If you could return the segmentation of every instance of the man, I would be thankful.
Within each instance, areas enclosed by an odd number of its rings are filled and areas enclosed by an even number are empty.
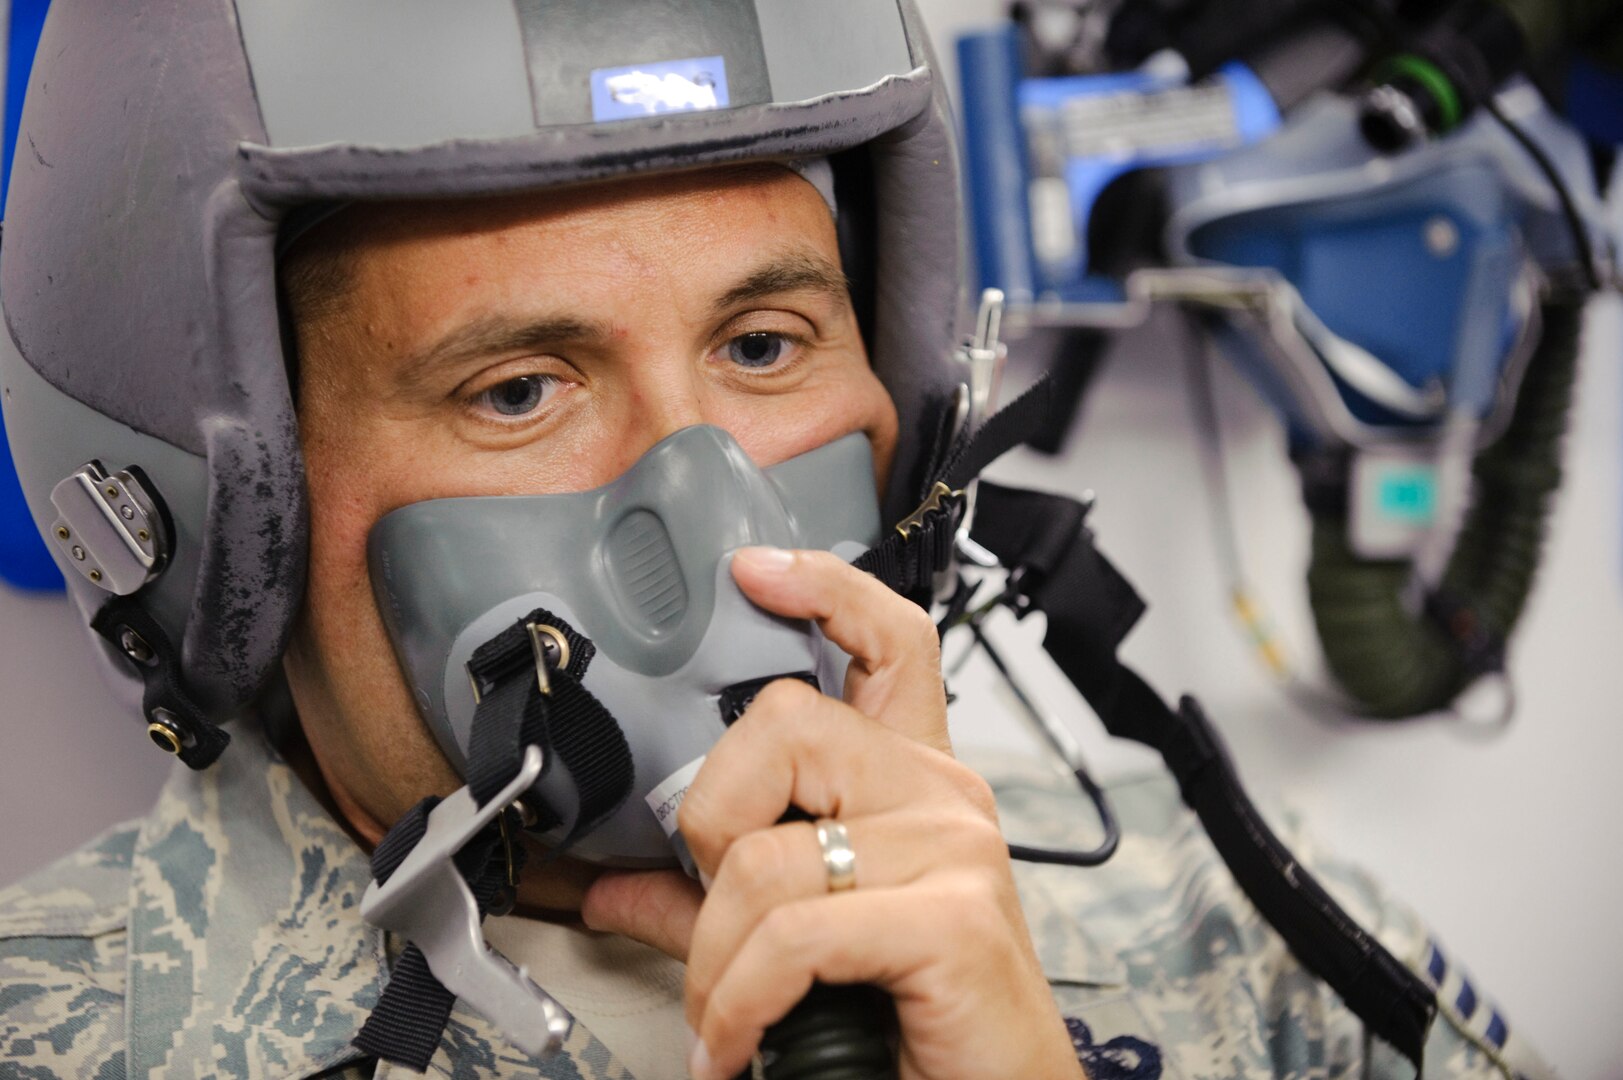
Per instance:
[[[785,4],[540,4],[306,9],[302,26],[246,2],[231,12],[190,0],[123,13],[63,3],[47,29],[23,127],[34,158],[19,169],[0,280],[16,350],[5,361],[6,414],[29,495],[121,677],[140,684],[150,735],[185,761],[155,810],[5,894],[0,906],[0,1061],[73,1075],[370,1075],[391,1070],[361,1030],[419,946],[363,922],[360,901],[425,796],[453,797],[481,764],[412,666],[376,546],[385,517],[486,496],[554,497],[614,485],[696,425],[713,425],[768,472],[858,435],[891,523],[913,510],[940,419],[956,281],[949,136],[912,9],[848,0],[815,11]],[[559,1056],[536,1061],[473,1008],[427,1023],[432,1068],[450,1075],[735,1076],[813,982],[874,984],[894,998],[901,1076],[1254,1075],[1404,1070],[1251,910],[1167,785],[1117,793],[1130,834],[1120,859],[1096,871],[1013,872],[987,785],[950,756],[935,628],[921,608],[829,552],[742,547],[727,572],[756,608],[811,624],[851,659],[841,699],[783,679],[767,685],[717,737],[686,791],[678,820],[702,888],[678,870],[604,870],[589,837],[554,862],[558,824],[518,882],[519,915],[487,919],[486,933],[577,1017]],[[1428,1071],[1487,1075],[1538,1066],[1497,1017],[1454,1002],[1430,1028]],[[1354,879],[1348,899],[1406,961],[1459,985],[1413,920]],[[1023,777],[1001,791],[1017,826],[1070,845],[1066,796]],[[675,112],[615,97],[611,83],[641,66],[712,95],[677,94]],[[533,702],[580,673],[536,647]],[[603,647],[581,685],[609,701],[610,631],[579,619]],[[629,746],[668,717],[620,714]],[[611,813],[637,814],[652,775]],[[92,542],[104,518],[129,544]],[[559,767],[586,785],[554,731]],[[216,724],[240,712],[229,749]]]

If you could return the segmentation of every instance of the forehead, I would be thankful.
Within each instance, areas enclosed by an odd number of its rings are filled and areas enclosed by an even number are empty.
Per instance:
[[[833,216],[817,189],[783,165],[763,164],[637,178],[490,198],[356,204],[318,227],[308,241],[310,250],[336,250],[372,263],[415,257],[434,260],[457,250],[498,254],[504,249],[548,246],[555,255],[564,254],[559,245],[598,243],[620,251],[629,246],[664,250],[664,254],[702,256],[707,245],[777,238],[811,243],[837,254]],[[292,251],[295,259],[308,240],[302,238]]]

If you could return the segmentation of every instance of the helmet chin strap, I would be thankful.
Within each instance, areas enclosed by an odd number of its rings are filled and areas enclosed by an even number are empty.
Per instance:
[[[215,723],[188,691],[181,664],[179,649],[169,638],[159,623],[134,596],[113,596],[98,609],[90,624],[95,632],[131,661],[143,685],[143,711],[148,721],[148,735],[155,744],[197,771],[212,765],[228,747],[231,736]]]

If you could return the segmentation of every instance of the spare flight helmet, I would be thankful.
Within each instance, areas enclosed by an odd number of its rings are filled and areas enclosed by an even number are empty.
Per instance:
[[[154,738],[197,767],[217,756],[220,740],[199,740],[199,721],[160,707],[178,685],[206,718],[228,719],[272,685],[304,587],[308,512],[274,269],[279,235],[291,214],[315,205],[358,200],[474,196],[739,162],[828,158],[833,166],[842,238],[873,365],[898,406],[902,429],[883,514],[895,522],[915,505],[938,411],[956,380],[949,362],[958,311],[958,200],[953,139],[945,94],[913,0],[674,0],[655,9],[632,0],[468,0],[462,3],[171,0],[125,7],[61,0],[51,8],[26,98],[0,261],[0,292],[8,333],[0,351],[5,417],[27,501],[120,685],[144,701]]]

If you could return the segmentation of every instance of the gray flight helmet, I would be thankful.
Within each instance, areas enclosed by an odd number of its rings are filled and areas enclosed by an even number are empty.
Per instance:
[[[152,0],[136,4],[57,0],[45,25],[25,102],[0,259],[0,299],[8,332],[0,346],[0,396],[24,493],[87,621],[112,597],[110,576],[92,582],[52,491],[92,460],[100,465],[70,496],[88,500],[106,478],[107,506],[78,506],[84,516],[138,513],[167,549],[134,598],[178,647],[187,689],[218,720],[252,703],[276,671],[304,590],[308,511],[274,272],[281,223],[299,207],[336,201],[484,195],[739,162],[827,157],[834,163],[844,235],[857,235],[859,298],[873,365],[898,407],[902,434],[888,486],[885,520],[898,521],[916,502],[941,403],[958,380],[950,362],[960,310],[958,173],[947,99],[914,0],[457,0]],[[600,97],[607,74],[662,70],[701,58],[722,74],[713,108],[626,118]],[[100,645],[117,682],[138,700],[137,667],[115,647]],[[127,527],[125,556],[141,556]],[[155,509],[129,493],[156,493]]]

